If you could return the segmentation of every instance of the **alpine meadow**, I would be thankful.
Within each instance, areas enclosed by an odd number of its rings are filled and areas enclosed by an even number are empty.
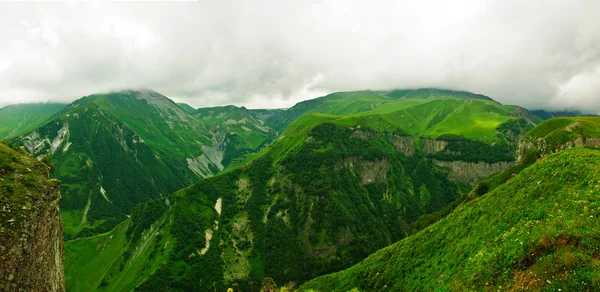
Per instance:
[[[581,0],[536,2],[502,1],[321,1],[295,2],[264,0],[251,2],[202,0],[190,2],[148,2],[0,3],[0,211],[0,291],[220,291],[224,292],[437,291],[600,291],[600,37],[599,3]]]

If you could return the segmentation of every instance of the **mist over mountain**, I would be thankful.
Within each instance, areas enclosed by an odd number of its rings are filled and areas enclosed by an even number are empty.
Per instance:
[[[215,1],[200,0],[179,2],[0,2],[0,291],[225,291],[229,292],[496,291],[600,291],[600,61],[600,1],[400,0]]]
[[[339,91],[434,87],[483,93],[505,104],[516,104],[531,109],[562,110],[566,108],[594,112],[600,111],[600,57],[598,53],[600,21],[595,14],[600,4],[594,1],[548,1],[544,2],[500,1],[461,1],[449,3],[441,1],[305,1],[293,3],[270,0],[248,3],[233,1],[203,1],[180,3],[42,3],[3,3],[0,12],[0,104],[53,100],[67,103],[91,92],[105,92],[130,88],[153,88],[179,102],[185,102],[196,108],[231,104],[253,108],[276,108],[289,107],[300,101]]]

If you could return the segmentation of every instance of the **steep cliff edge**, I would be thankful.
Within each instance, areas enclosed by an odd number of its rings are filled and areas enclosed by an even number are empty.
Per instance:
[[[449,170],[448,179],[465,183],[474,186],[482,180],[494,173],[501,172],[515,163],[516,142],[520,136],[516,135],[510,139],[506,139],[508,142],[490,144],[454,135],[445,135],[435,139],[409,136],[404,133],[380,133],[375,131],[350,127],[353,132],[351,137],[363,140],[380,137],[386,138],[395,148],[399,152],[406,156],[412,156],[416,155],[431,158],[434,163]]]
[[[0,144],[0,291],[64,291],[65,287],[62,220],[59,211],[58,204],[60,200],[59,184],[58,180],[48,179],[51,167],[33,158],[20,149],[14,149],[4,144]]]

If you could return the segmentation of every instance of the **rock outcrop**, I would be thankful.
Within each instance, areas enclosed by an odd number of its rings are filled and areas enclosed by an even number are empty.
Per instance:
[[[65,291],[65,286],[62,219],[60,215],[58,206],[60,198],[59,184],[58,180],[48,179],[50,167],[43,163],[33,158],[20,149],[12,149],[4,144],[0,144],[0,291]]]
[[[422,151],[426,153],[433,154],[439,152],[444,151],[448,145],[449,142],[445,140],[425,139],[422,140],[422,144],[423,146]]]
[[[351,137],[356,138],[363,140],[374,138],[382,136],[385,136],[390,143],[396,148],[396,150],[406,156],[410,156],[414,155],[416,151],[415,144],[415,138],[411,136],[400,135],[393,133],[383,133],[370,130],[365,130],[350,128],[354,130]]]
[[[434,164],[451,169],[448,178],[451,180],[460,181],[469,184],[473,186],[483,179],[494,173],[502,171],[515,163],[513,162],[499,162],[495,163],[477,162],[453,161],[444,161],[434,160]]]
[[[519,144],[519,148],[517,154],[517,161],[520,162],[524,161],[527,155],[527,149],[535,149],[537,153],[537,158],[543,158],[555,153],[562,151],[569,148],[578,147],[587,147],[600,148],[600,138],[584,138],[580,136],[574,140],[567,141],[561,144],[557,144],[549,143],[546,139],[542,138],[530,138],[532,137],[523,138]]]
[[[415,142],[415,138],[411,136],[404,136],[392,133],[380,133],[375,131],[351,128],[354,130],[351,137],[363,140],[384,136],[395,147],[397,151],[407,156],[412,156],[418,151],[425,154],[434,154],[445,151],[448,152],[447,148],[450,142],[445,140],[422,138],[420,141],[421,148],[418,150]],[[448,168],[450,171],[448,177],[451,180],[460,181],[474,186],[483,179],[494,173],[502,171],[514,163],[514,161],[499,162],[495,163],[462,161],[457,159],[453,161],[448,161],[434,160],[434,163],[440,166]],[[361,176],[363,179],[363,185],[375,181],[376,172],[373,171],[382,168],[375,165],[365,165],[367,169],[373,168],[369,171],[361,172]],[[357,159],[344,161],[347,163],[358,163]]]

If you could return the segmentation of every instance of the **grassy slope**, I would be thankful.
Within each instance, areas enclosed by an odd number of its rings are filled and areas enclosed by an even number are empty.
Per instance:
[[[392,99],[384,92],[359,91],[357,92],[344,92],[336,93],[317,99],[299,103],[289,110],[291,116],[295,113],[301,115],[309,113],[318,113],[330,115],[341,115],[355,117],[381,116],[412,135],[416,135],[433,138],[446,134],[452,134],[461,135],[467,138],[478,139],[490,143],[498,140],[496,127],[502,123],[514,119],[519,115],[535,122],[540,120],[527,113],[524,109],[514,106],[504,106],[488,98],[474,99],[467,99],[472,93],[458,92],[441,93],[436,91],[428,92],[427,98],[403,98]]]
[[[600,243],[597,239],[600,235],[596,222],[600,212],[600,151],[588,149],[571,149],[540,160],[497,189],[462,205],[446,218],[422,231],[372,255],[358,265],[342,272],[318,278],[304,285],[301,290],[312,289],[323,291],[344,291],[356,287],[362,290],[404,290],[409,291],[435,289],[461,291],[486,287],[503,290],[520,289],[541,289],[554,291],[560,287],[563,291],[596,289],[600,283],[600,265],[598,259]]]
[[[533,130],[526,134],[523,138],[542,138],[550,144],[558,145],[576,139],[580,136],[585,137],[600,137],[600,117],[562,117],[558,118],[553,118],[545,121]]]
[[[134,206],[142,202],[158,198],[162,195],[166,195],[191,183],[191,175],[186,166],[175,167],[167,160],[156,155],[156,151],[140,140],[139,136],[121,121],[109,114],[93,102],[73,108],[37,129],[36,133],[43,137],[50,137],[42,150],[37,155],[52,155],[52,160],[56,167],[55,177],[61,180],[61,212],[63,216],[66,238],[73,238],[79,236],[87,236],[108,231],[121,222]],[[51,143],[62,129],[69,129],[64,139],[58,139],[53,152]],[[18,142],[29,145],[27,137]]]
[[[246,152],[255,151],[265,146],[275,138],[277,134],[273,126],[269,122],[270,118],[274,116],[283,114],[283,110],[249,110],[244,107],[228,106],[220,106],[222,107],[201,108],[196,110],[192,115],[201,121],[213,132],[222,131],[231,136],[236,136],[235,139],[240,142],[236,145],[238,153],[246,154]]]
[[[437,138],[449,134],[480,141],[489,145],[495,142],[506,142],[506,138],[499,134],[498,126],[510,121],[516,121],[519,113],[519,108],[512,106],[504,106],[490,100],[464,100],[456,97],[452,98],[406,99],[391,100],[371,92],[335,93],[325,98],[309,101],[314,102],[319,101],[321,105],[308,111],[293,123],[274,141],[269,153],[272,153],[275,160],[294,150],[307,139],[307,132],[315,126],[324,122],[329,122],[342,126],[349,126],[381,132],[397,133],[401,135],[429,138]],[[262,156],[267,151],[263,151],[249,156],[248,161]],[[231,165],[227,170],[235,169],[243,163],[237,163]],[[527,120],[530,129],[532,123],[538,120]],[[345,115],[336,115],[331,113],[349,113]],[[530,119],[530,116],[521,114],[520,116]],[[300,103],[299,107],[305,106]]]
[[[211,145],[210,134],[204,125],[184,112],[178,105],[166,97],[152,91],[124,91],[107,94],[100,94],[88,96],[74,102],[72,107],[83,106],[92,103],[96,104],[105,112],[113,115],[115,119],[123,122],[146,141],[150,147],[167,157],[179,160],[200,155],[200,145]]]
[[[54,114],[64,108],[67,104],[51,103],[36,103],[34,104],[21,104],[11,105],[0,109],[0,140],[8,140],[28,132],[40,126],[50,118]]]
[[[596,115],[585,114],[580,111],[574,110],[566,110],[562,111],[550,112],[543,110],[531,110],[531,113],[543,120],[546,120],[557,117],[567,117],[588,116],[598,116]]]
[[[68,291],[89,291],[93,290],[106,291],[130,291],[158,269],[159,265],[167,259],[173,248],[175,242],[168,232],[157,232],[159,226],[154,226],[154,230],[146,231],[139,242],[132,243],[131,238],[127,236],[127,231],[131,219],[127,219],[109,232],[85,238],[65,242],[65,272]],[[124,255],[129,249],[132,253],[125,259]]]

